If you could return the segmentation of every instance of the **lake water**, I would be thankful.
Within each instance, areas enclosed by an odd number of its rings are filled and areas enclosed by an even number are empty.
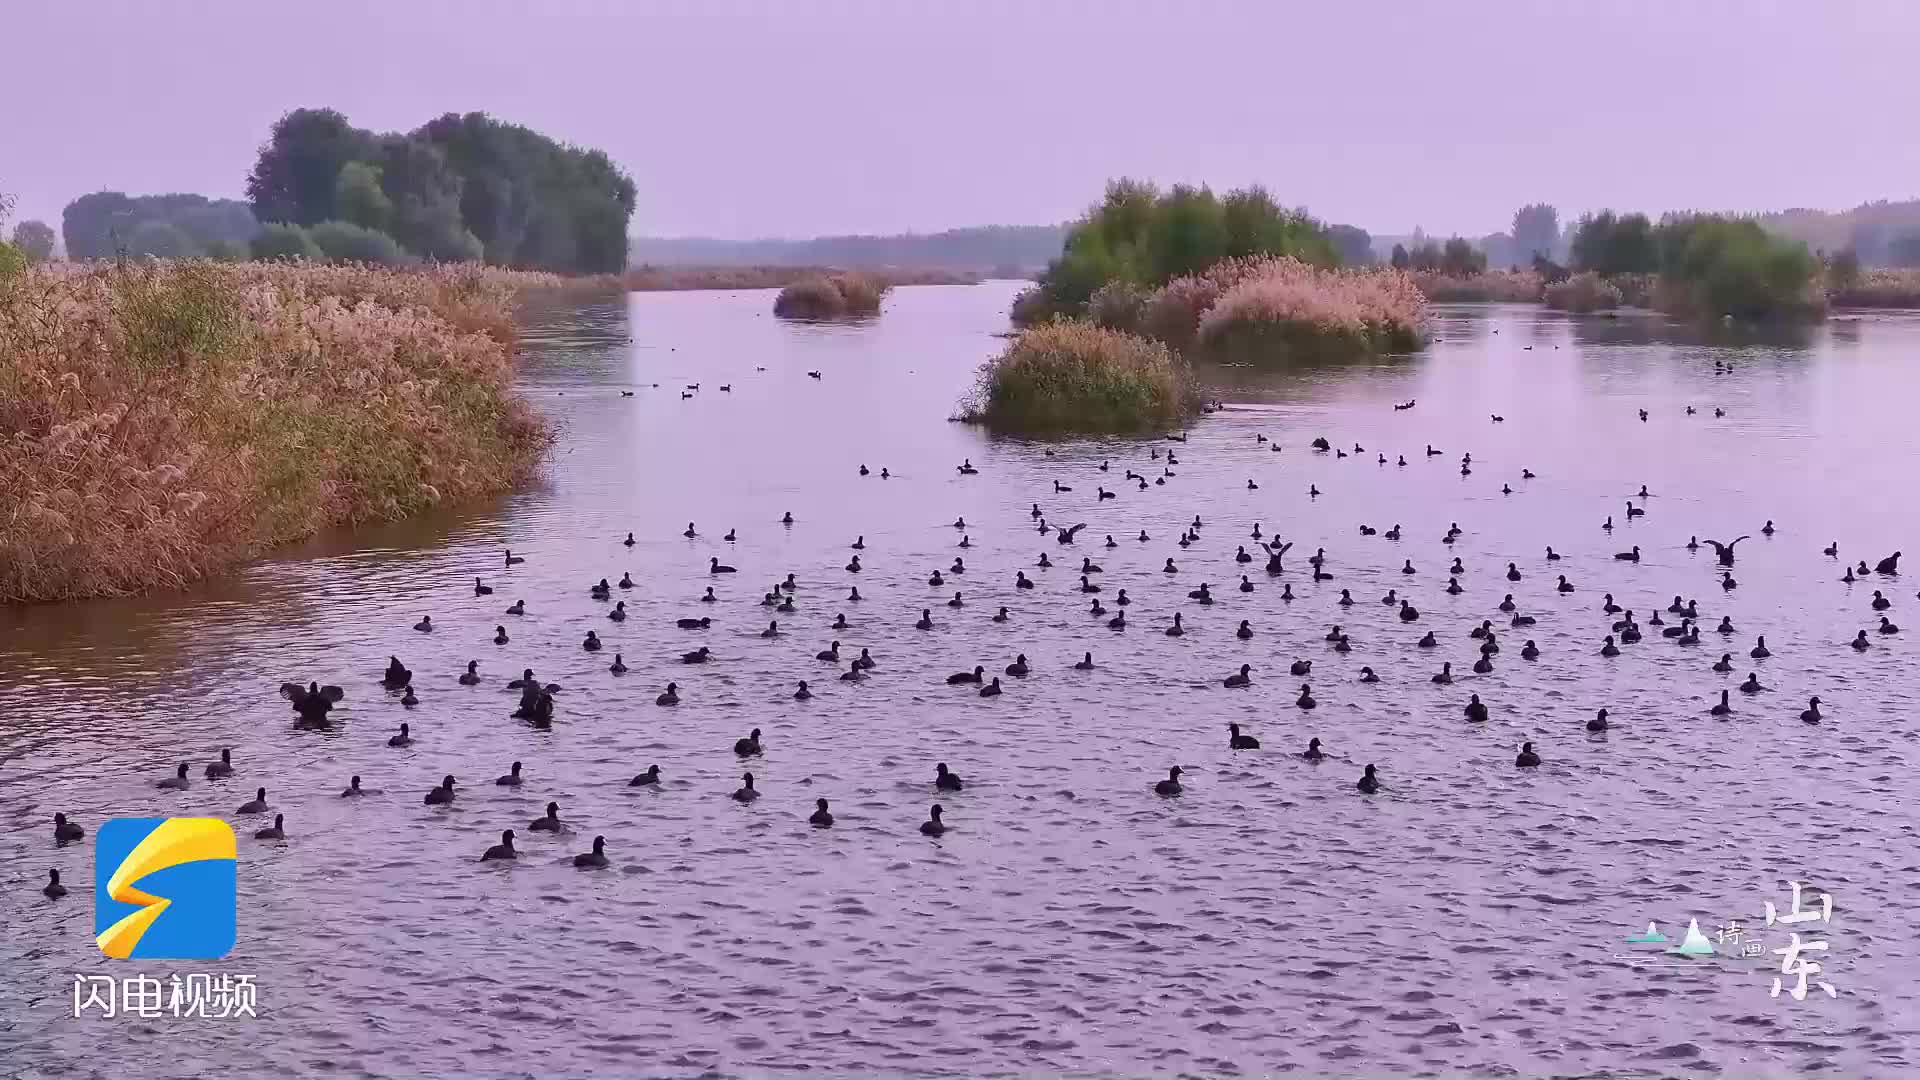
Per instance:
[[[1302,371],[1208,370],[1226,410],[1195,423],[1187,440],[1002,441],[945,420],[1004,327],[1013,285],[896,290],[877,323],[783,325],[765,292],[644,294],[598,308],[530,313],[526,390],[562,427],[547,481],[494,505],[316,543],[189,594],[0,612],[0,1074],[58,1077],[1189,1073],[1892,1076],[1920,1071],[1915,800],[1920,556],[1912,482],[1920,318],[1840,318],[1795,340],[1699,336],[1646,316],[1574,319],[1519,306],[1438,308],[1436,344],[1420,356]],[[216,815],[240,827],[238,947],[221,962],[107,962],[92,947],[92,830],[117,815]],[[259,1020],[72,1018],[73,975],[206,971],[255,975]],[[1782,956],[1686,958],[1624,940],[1653,921],[1675,945],[1693,918],[1710,938],[1734,919],[1767,951],[1801,937],[1830,943],[1804,1002],[1769,993]],[[298,731],[275,687],[291,678],[345,686],[332,731]],[[514,721],[506,681],[527,666],[563,686],[552,731]],[[1706,640],[1683,648],[1645,624],[1677,594],[1698,599]],[[1077,587],[1080,556],[1102,564],[1103,603],[1129,590],[1128,630],[1112,632]],[[1034,670],[991,700],[943,679],[980,663],[996,673],[1021,652]],[[287,844],[257,844],[236,808],[259,785],[286,818]],[[1636,611],[1647,639],[1603,660],[1605,592]],[[1233,560],[1255,524],[1294,545],[1279,577]],[[1917,572],[1842,584],[1843,566],[1907,544]],[[1851,650],[1879,588],[1909,632]],[[951,832],[922,837],[938,761],[967,779],[965,792],[939,794]],[[759,727],[758,803],[741,806],[734,740]],[[863,684],[812,657],[835,639],[879,663]],[[587,586],[626,572],[631,620],[611,623]],[[1832,896],[1831,921],[1764,927],[1764,903],[1787,910]],[[416,672],[414,710],[377,685],[389,653]],[[1479,620],[1493,619],[1502,646],[1491,675],[1470,674]],[[1707,707],[1754,669],[1768,688],[1715,719]],[[1703,540],[1743,535],[1730,594]],[[1056,524],[1089,524],[1071,548],[1035,531],[1033,502]],[[504,827],[520,831],[517,864],[477,862]],[[776,616],[757,601],[790,572],[797,612]],[[424,792],[449,772],[462,782],[454,808],[423,807]],[[573,831],[557,839],[526,828],[552,799]],[[55,810],[91,830],[77,847],[50,842]],[[609,871],[571,867],[596,834],[608,837]],[[56,904],[35,892],[52,866],[75,891]],[[1259,753],[1228,752],[1229,720],[1263,740]],[[180,760],[194,766],[189,792],[154,790]],[[231,781],[198,779],[223,746],[234,751]],[[1392,588],[1423,612],[1411,626],[1378,600]],[[1537,625],[1511,631],[1498,602],[1508,592]],[[1178,800],[1151,792],[1170,765],[1186,769]],[[833,830],[806,826],[815,798],[832,800]],[[489,782],[518,759],[528,781],[516,791]],[[1323,546],[1332,580],[1315,584],[1306,556]],[[1354,788],[1368,762],[1386,786],[1370,798]],[[1484,725],[1461,714],[1471,692],[1491,709]],[[377,797],[336,797],[356,772]],[[1335,622],[1352,636],[1345,655],[1323,640]],[[1315,435],[1364,454],[1312,453]],[[659,790],[626,786],[658,762]],[[1293,756],[1317,735],[1329,761]],[[1545,765],[1513,767],[1528,739]],[[1247,662],[1251,689],[1220,685]],[[863,534],[862,574],[842,569]],[[1464,593],[1443,592],[1455,556]],[[670,679],[684,703],[653,704]],[[404,720],[416,744],[385,745]],[[1816,694],[1826,721],[1798,720]],[[456,683],[471,658],[485,684]],[[677,662],[706,643],[712,664]]]

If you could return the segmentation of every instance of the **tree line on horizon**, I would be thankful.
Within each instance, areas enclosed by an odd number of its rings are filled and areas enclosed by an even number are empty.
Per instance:
[[[698,237],[632,237],[623,235],[634,202],[633,185],[602,153],[563,146],[537,133],[478,114],[448,114],[408,135],[379,135],[353,128],[335,111],[302,109],[281,118],[249,177],[247,201],[178,194],[133,196],[110,190],[83,195],[66,206],[60,232],[68,258],[91,259],[120,255],[230,259],[285,256],[395,263],[427,258],[579,273],[616,272],[628,266],[817,266],[942,269],[1011,276],[1029,275],[1063,255],[1073,224],[975,226],[937,232],[737,241]],[[1375,263],[1460,277],[1500,268],[1534,268],[1550,278],[1607,265],[1651,266],[1638,235],[1656,227],[1647,216],[1600,211],[1563,224],[1552,204],[1534,202],[1516,211],[1509,231],[1439,240],[1416,228],[1410,236],[1374,236],[1353,225],[1322,225],[1344,266]],[[1717,217],[1753,221],[1767,232],[1802,242],[1831,264],[1850,272],[1861,267],[1920,268],[1920,200],[1880,201],[1837,212],[1802,209]],[[14,226],[11,247],[30,262],[55,257],[54,230],[29,219]],[[1619,253],[1576,259],[1573,247],[1581,229],[1597,220],[1624,236]]]
[[[1394,241],[1386,259],[1393,268],[1439,273],[1460,278],[1493,269],[1536,267],[1553,276],[1570,243],[1570,233],[1562,234],[1557,207],[1546,203],[1532,203],[1515,210],[1509,232],[1492,233],[1473,240],[1455,235],[1442,242],[1430,238],[1418,226],[1409,238]]]
[[[1394,265],[1461,275],[1487,268],[1529,268],[1539,256],[1549,267],[1602,272],[1652,272],[1658,267],[1648,254],[1651,235],[1660,224],[1648,215],[1602,209],[1562,223],[1554,206],[1540,202],[1516,210],[1511,231],[1467,240],[1456,236],[1440,243],[1416,228],[1411,237],[1380,239],[1407,254],[1405,260],[1392,255]],[[1843,211],[1797,209],[1755,214],[1720,214],[1709,212],[1669,212],[1660,219],[1705,218],[1752,222],[1769,234],[1802,243],[1816,255],[1843,265],[1900,269],[1920,269],[1920,199],[1899,201],[1877,200]],[[1586,259],[1576,254],[1575,247],[1582,229],[1588,232]],[[1601,266],[1635,266],[1633,271],[1603,271]],[[1455,240],[1485,256],[1475,261]]]
[[[483,113],[446,114],[408,133],[378,133],[354,127],[332,109],[296,109],[276,121],[247,178],[245,201],[182,194],[135,196],[103,190],[69,202],[62,215],[62,233],[70,259],[132,256],[239,258],[293,257],[397,265],[418,261],[480,261],[499,266],[579,274],[622,272],[627,264],[627,223],[636,205],[634,182],[603,152],[563,144],[528,128],[499,121]]]
[[[827,266],[849,269],[910,268],[992,273],[998,276],[1015,276],[1037,270],[1060,254],[1068,226],[1062,225],[993,225],[958,228],[928,233],[827,235],[806,239],[727,240],[704,237],[634,237],[630,243],[631,261],[637,266]]]

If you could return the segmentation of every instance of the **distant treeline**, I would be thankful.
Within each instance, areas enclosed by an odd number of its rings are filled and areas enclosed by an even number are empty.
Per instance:
[[[1770,232],[1801,241],[1813,249],[1832,255],[1850,252],[1862,267],[1920,268],[1920,199],[1894,202],[1885,200],[1864,203],[1848,211],[1834,212],[1806,209],[1793,209],[1760,215],[1756,220]]]
[[[1490,233],[1477,238],[1451,237],[1444,242],[1436,240],[1417,227],[1409,236],[1374,236],[1375,254],[1398,268],[1460,276],[1491,269],[1518,269],[1532,266],[1536,258],[1546,261],[1564,261],[1571,241],[1572,226],[1562,233],[1557,207],[1544,203],[1532,203],[1515,210],[1509,231]]]
[[[626,230],[636,199],[634,183],[603,152],[565,145],[537,132],[478,113],[446,114],[409,133],[378,133],[354,127],[331,109],[298,109],[276,122],[246,181],[248,201],[210,200],[198,195],[131,196],[103,191],[76,199],[62,214],[68,256],[81,259],[117,256],[252,258],[298,257],[395,265],[427,259],[443,262],[482,261],[493,265],[576,274],[617,273],[626,269]]]
[[[635,266],[623,277],[625,287],[632,291],[684,291],[715,290],[724,291],[783,288],[809,278],[834,276],[846,269],[804,265],[666,266]],[[903,285],[956,285],[977,283],[978,277],[967,272],[922,268],[882,268],[867,275],[887,288]]]
[[[1671,215],[1752,220],[1770,234],[1803,243],[1811,250],[1830,258],[1845,255],[1864,268],[1920,268],[1920,200],[1866,202],[1848,211],[1794,209],[1758,214],[1701,214]],[[1572,249],[1583,220],[1600,216],[1596,213],[1562,224],[1553,205],[1534,203],[1516,211],[1511,231],[1440,241],[1417,229],[1410,235],[1373,237],[1376,254],[1385,259],[1395,247],[1406,253],[1403,264],[1415,270],[1443,271],[1456,276],[1475,272],[1470,262],[1479,262],[1487,269],[1528,268],[1536,256],[1555,264],[1579,263]],[[1635,228],[1650,233],[1657,225],[1650,219],[1628,224],[1627,243],[1635,242],[1631,234]]]
[[[1515,230],[1532,257],[1500,265],[1484,247],[1457,236],[1440,245],[1428,240],[1411,248],[1396,242],[1390,255],[1393,266],[1414,271],[1422,289],[1434,301],[1544,300],[1551,306],[1578,311],[1599,310],[1625,303],[1692,317],[1783,318],[1817,317],[1824,313],[1830,284],[1850,287],[1859,298],[1895,295],[1885,282],[1863,280],[1856,261],[1830,258],[1824,264],[1803,242],[1771,232],[1753,217],[1694,213],[1668,213],[1656,220],[1643,213],[1606,210],[1584,214],[1560,231],[1554,207],[1536,203],[1515,214]]]
[[[774,239],[735,241],[696,237],[635,237],[631,242],[631,260],[635,265],[716,267],[725,266],[825,266],[866,269],[910,267],[1017,276],[1035,272],[1062,254],[1066,225],[1013,226],[997,225],[956,229],[924,234],[824,236],[805,240]]]
[[[225,259],[245,259],[259,226],[248,203],[229,199],[212,200],[198,194],[174,194],[131,196],[113,190],[84,195],[67,205],[62,216],[62,234],[69,259],[97,259],[113,257],[123,250],[132,255],[170,258],[207,256]]]
[[[1799,241],[1774,235],[1752,219],[1709,214],[1667,213],[1657,223],[1641,213],[1618,214],[1608,210],[1582,216],[1576,223],[1571,248],[1572,269],[1615,280],[1642,275],[1658,275],[1653,306],[1681,314],[1754,318],[1823,314],[1827,302],[1822,281],[1822,263]]]

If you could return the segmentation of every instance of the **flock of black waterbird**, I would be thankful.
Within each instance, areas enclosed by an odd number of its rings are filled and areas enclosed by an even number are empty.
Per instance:
[[[1052,602],[1087,603],[1090,614],[1102,618],[1109,632],[1124,633],[1141,624],[1127,617],[1132,600],[1121,587],[1105,602],[1104,569],[1093,556],[1078,552],[1087,523],[1056,528],[1036,501],[1022,531],[1031,530],[1042,538],[1042,549],[1033,567],[997,567],[991,572],[1002,575],[1012,570],[1011,586],[1017,598],[1039,590],[1038,572],[1059,569],[1073,580],[1064,597],[1056,587]],[[1707,630],[1711,617],[1702,617],[1697,601],[1676,596],[1662,610],[1652,610],[1644,622],[1607,592],[1599,606],[1605,630],[1595,648],[1601,657],[1616,657],[1656,629],[1661,639],[1679,647],[1700,646],[1706,633],[1725,640],[1737,633],[1730,617],[1723,616]],[[1502,634],[1509,631],[1524,642],[1517,652],[1522,663],[1539,662],[1543,650],[1525,634],[1536,618],[1523,612],[1513,592],[1500,587],[1504,595],[1495,608],[1507,627],[1497,628],[1493,618],[1484,618],[1466,632],[1479,653],[1470,670],[1477,675],[1489,674],[1502,649]],[[1293,545],[1264,534],[1256,522],[1246,536],[1258,553],[1237,542],[1230,557],[1238,583],[1227,588],[1242,593],[1256,592],[1255,574],[1266,580],[1301,576],[1283,562]],[[1391,588],[1374,602],[1353,597],[1349,589],[1330,585],[1296,597],[1292,579],[1279,583],[1278,599],[1285,609],[1295,602],[1330,604],[1328,623],[1356,604],[1375,602],[1392,610],[1409,635],[1424,618],[1410,599]],[[283,683],[278,690],[296,715],[296,729],[326,728],[332,724],[329,714],[347,695],[345,688],[316,681]],[[562,686],[542,681],[530,667],[505,684],[520,693],[513,717],[537,728],[552,729]],[[997,675],[981,664],[943,677],[948,686],[972,689],[981,698],[994,698],[1007,691],[1001,675],[1019,681],[1042,669],[1022,652]],[[855,654],[835,639],[829,647],[813,654],[814,662],[831,664],[842,682],[855,683],[877,676],[880,664],[866,645]],[[1725,541],[1690,536],[1683,548],[1694,554],[1711,547],[1723,592],[1740,587],[1732,574],[1738,545],[1752,538],[1744,535]],[[1156,477],[1124,469],[1121,484],[1135,484],[1141,490],[1166,483],[1179,463],[1179,448],[1150,445],[1149,472],[1158,469]],[[376,680],[382,691],[408,707],[417,703],[412,672],[396,656]],[[612,604],[606,617],[617,626],[632,615],[618,594],[637,585],[628,573],[616,584],[602,578],[587,590],[595,602]],[[757,603],[777,615],[797,612],[795,598],[803,586],[791,572],[770,587]],[[1865,561],[1847,565],[1841,581],[1848,584],[1863,580],[1891,582],[1898,576],[1899,551],[1869,567]],[[812,585],[832,591],[845,587],[847,602],[862,602],[858,587],[867,545],[864,534],[854,540],[841,585]],[[1202,544],[1202,533],[1210,528],[1197,514],[1177,539],[1181,554],[1167,557],[1160,571],[1168,576],[1188,573],[1176,563]],[[963,579],[978,580],[983,568],[967,566],[962,555],[927,576],[928,587],[942,590]],[[1538,578],[1551,577],[1553,594],[1563,596],[1580,589],[1558,568],[1564,558],[1549,545],[1543,555],[1525,557],[1546,564]],[[1314,587],[1334,580],[1334,560],[1323,547],[1304,560]],[[1899,628],[1884,614],[1893,604],[1882,589],[1875,589],[1869,605],[1878,621],[1877,636],[1896,634]],[[571,832],[556,803],[548,802],[545,814],[527,827],[534,832]],[[762,755],[762,731],[756,728],[733,744],[732,752],[742,763]],[[457,779],[450,774],[423,797],[427,806],[443,806],[455,802]],[[936,792],[961,791],[963,780],[944,763],[936,763],[931,781]],[[1441,574],[1448,582],[1442,591],[1457,595],[1466,590],[1461,581],[1471,570],[1455,556]],[[576,867],[609,866],[604,836],[594,836],[592,850],[574,856]],[[1259,751],[1262,745],[1237,722],[1228,725],[1228,750]],[[60,845],[82,840],[85,830],[62,813],[55,815],[55,839]],[[483,861],[517,858],[514,830],[509,829],[481,857]],[[920,607],[917,620],[903,612],[897,625],[902,633],[934,629],[933,607]],[[1368,796],[1386,789],[1375,764],[1367,763],[1353,787]],[[1173,765],[1151,788],[1159,796],[1180,796],[1182,768]],[[1468,724],[1486,724],[1490,712],[1477,693],[1471,693],[1461,710]],[[1334,653],[1351,653],[1355,641],[1335,622],[1322,639]],[[223,750],[220,759],[203,767],[206,778],[223,779],[236,775],[230,750]],[[1517,556],[1497,572],[1504,586],[1517,586],[1537,573],[1521,570]],[[1364,456],[1365,448],[1337,449],[1324,437],[1313,440],[1311,452],[1344,458]],[[1625,502],[1628,522],[1644,516],[1651,494],[1644,485]],[[1242,664],[1221,681],[1227,689],[1253,686],[1254,665]],[[190,764],[182,763],[156,786],[162,789],[190,788]],[[1148,630],[1179,638],[1189,632],[1183,613],[1175,611],[1169,620]],[[744,804],[761,798],[750,770],[729,797]],[[1358,534],[1397,543],[1405,534],[1398,523],[1385,530],[1360,523]],[[1544,760],[1531,741],[1521,744],[1515,759],[1516,768],[1539,767]],[[1204,580],[1185,595],[1198,607],[1211,607],[1216,601],[1213,585]],[[703,645],[678,656],[679,663],[691,667],[716,660],[712,647]],[[808,821],[813,827],[832,827],[834,820],[828,799],[819,798]],[[922,833],[936,837],[947,830],[937,803],[918,827]],[[236,812],[245,816],[273,811],[263,787]],[[1115,496],[1105,486],[1111,463],[1103,461],[1097,468],[1093,498],[1097,504]],[[714,615],[676,618],[676,628],[697,633],[715,626]],[[680,683],[669,680],[654,704],[668,709],[682,704]],[[662,767],[655,763],[626,783],[635,787],[659,787]],[[1314,763],[1332,760],[1316,736],[1295,757]],[[262,841],[286,841],[283,816],[276,812],[273,824],[254,833]],[[1303,711],[1319,707],[1310,682],[1303,681],[1294,705]],[[470,660],[457,682],[469,687],[482,684],[478,660]],[[401,749],[414,745],[410,724],[402,723],[387,745]],[[1807,724],[1819,724],[1821,699],[1815,694],[1798,718]],[[520,761],[494,783],[517,788],[525,782]],[[1724,718],[1733,712],[1729,691],[1723,689],[1709,714]],[[1452,661],[1444,661],[1428,681],[1442,686],[1455,679]],[[1609,565],[1640,563],[1640,545],[1615,553]],[[1766,691],[1755,669],[1736,688],[1746,695]],[[1294,659],[1287,669],[1291,677],[1311,678],[1313,660]],[[1723,652],[1711,670],[1723,676],[1736,672],[1732,652]],[[707,573],[719,581],[737,570],[710,556]],[[1440,648],[1443,636],[1427,628],[1415,644],[1420,649]],[[1085,672],[1097,667],[1089,649],[1064,669]],[[1587,732],[1605,732],[1610,722],[1604,708],[1585,724]],[[961,550],[973,547],[965,518],[953,521]],[[579,647],[588,652],[600,652],[605,645],[596,631],[588,631]],[[1861,629],[1847,645],[1862,652],[1874,646],[1868,629]],[[66,895],[56,868],[43,890],[50,898]],[[348,799],[368,794],[355,774],[339,795]],[[1749,650],[1749,658],[1761,662],[1772,655],[1763,636]],[[814,697],[808,679],[799,679],[791,697],[804,702]],[[1453,522],[1440,539],[1449,550],[1464,531]],[[612,678],[630,671],[617,651],[607,669]],[[942,604],[954,612],[970,606],[960,590]],[[1256,635],[1250,620],[1241,619],[1234,635],[1244,641]],[[503,622],[494,626],[493,643],[504,646],[512,638]],[[707,604],[726,603],[710,585],[695,601]],[[1363,684],[1382,681],[1371,666],[1362,666],[1357,679]],[[507,550],[501,568],[507,573],[526,560]],[[771,639],[785,636],[776,617],[759,636]],[[1420,572],[1407,556],[1398,570],[1411,582]],[[413,629],[431,634],[442,628],[426,615]],[[1072,494],[1073,486],[1054,480],[1048,497]],[[476,597],[491,595],[494,589],[476,577],[471,588]],[[1005,623],[1015,618],[1007,606],[998,606],[991,621]],[[525,600],[517,600],[503,611],[509,617],[526,614]],[[842,613],[829,626],[831,632],[853,628]],[[1472,475],[1473,456],[1465,454],[1459,463],[1462,476]],[[969,459],[956,468],[962,477],[979,474]],[[1839,560],[1837,540],[1821,550],[1826,559]],[[1255,446],[1281,450],[1263,434],[1255,436]],[[1144,528],[1128,542],[1142,544],[1152,541]],[[701,536],[690,521],[681,536],[691,540]],[[1106,550],[1123,546],[1110,534],[1102,542]],[[1770,519],[1759,531],[1770,538],[1777,530]],[[1386,468],[1391,462],[1385,453],[1376,453],[1375,464]],[[1610,514],[1599,527],[1610,534],[1616,526]],[[1431,459],[1443,454],[1429,444],[1421,456]],[[637,542],[630,532],[620,543],[631,549]],[[1405,455],[1395,455],[1392,466],[1407,467]],[[795,522],[790,512],[779,520],[790,528]],[[1535,479],[1531,470],[1521,470],[1521,480]],[[1184,434],[1167,438],[1184,447]],[[736,542],[737,534],[730,530],[722,539]],[[883,468],[878,475],[889,480],[895,475]],[[867,465],[860,465],[860,476],[872,475]],[[1413,408],[1411,400],[1395,410]],[[1259,487],[1249,478],[1248,490]]]

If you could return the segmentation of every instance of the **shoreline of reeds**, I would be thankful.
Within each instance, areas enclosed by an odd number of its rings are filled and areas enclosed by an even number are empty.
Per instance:
[[[1187,357],[1259,364],[1305,362],[1414,351],[1428,340],[1426,301],[1407,273],[1389,268],[1328,269],[1290,257],[1229,257],[1198,273],[1178,276],[1153,289],[1119,279],[1097,287],[1083,306],[1070,312],[1058,311],[1041,286],[1017,296],[1011,318],[1020,331],[1000,355],[983,366],[978,385],[958,418],[984,423],[998,431],[1030,434],[1138,432],[1183,423],[1204,410]]]
[[[553,441],[548,425],[515,390],[513,300],[528,290],[568,287],[559,276],[462,265],[395,271],[354,264],[150,262],[45,265],[0,277],[0,487],[14,495],[0,509],[0,603],[39,602],[180,588],[335,526],[397,520],[447,505],[501,494],[533,479]]]
[[[1082,311],[1065,314],[1047,310],[1043,294],[1030,289],[1014,300],[1014,325],[1037,326],[1055,318],[1081,317],[1098,326],[1162,342],[1180,352],[1229,346],[1244,357],[1250,346],[1265,345],[1266,360],[1290,360],[1302,355],[1411,351],[1426,343],[1426,299],[1406,272],[1379,268],[1331,269],[1311,265],[1290,257],[1238,257],[1221,260],[1203,272],[1175,277],[1154,290],[1115,280],[1096,289]]]
[[[1827,288],[1829,306],[1837,308],[1870,309],[1920,309],[1920,269],[1873,268],[1861,271],[1855,278],[1841,282],[1830,282]]]
[[[1530,270],[1509,271],[1489,270],[1466,276],[1450,276],[1434,271],[1410,271],[1413,281],[1430,303],[1541,303],[1546,284],[1540,274]]]
[[[1546,287],[1544,301],[1548,308],[1578,314],[1617,309],[1624,303],[1623,291],[1613,283],[1592,272],[1588,271],[1576,274]]]

